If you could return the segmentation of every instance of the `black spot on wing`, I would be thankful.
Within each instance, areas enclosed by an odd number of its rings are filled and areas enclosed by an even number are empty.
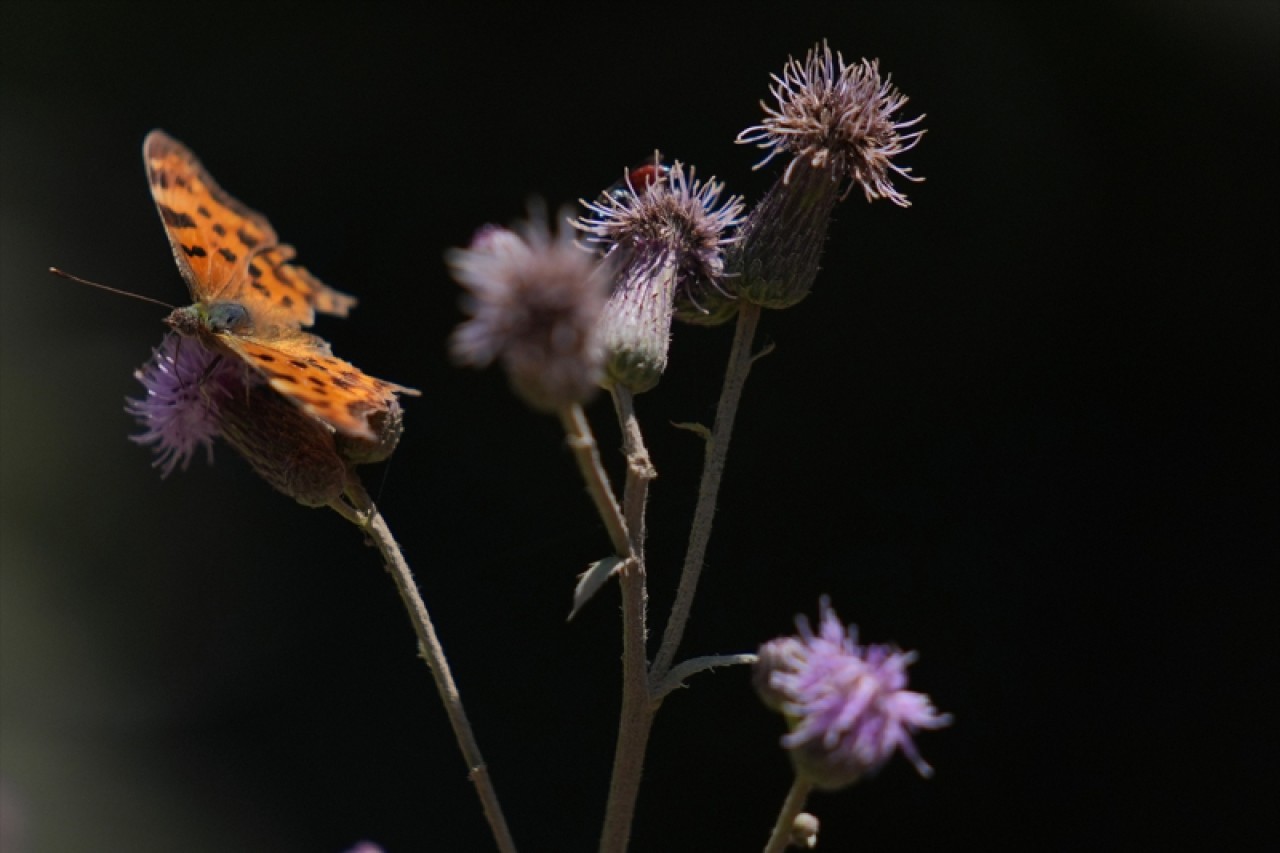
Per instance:
[[[237,235],[242,244],[249,249],[255,248],[258,244],[259,240],[251,235],[244,227],[237,229]]]
[[[195,221],[186,213],[177,211],[163,204],[157,204],[160,213],[165,224],[171,228],[180,229],[192,228],[196,226]]]
[[[219,223],[215,223],[212,227],[213,232],[220,236],[226,236],[226,230],[224,226]]]
[[[227,248],[220,248],[218,251],[223,258],[229,262],[234,262],[237,258],[236,254]]]
[[[206,257],[207,253],[204,248],[198,245],[193,245],[189,247],[183,244],[180,248],[190,257]]]

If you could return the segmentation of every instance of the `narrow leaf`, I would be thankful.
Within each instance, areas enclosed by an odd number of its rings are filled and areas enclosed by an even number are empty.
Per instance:
[[[577,613],[621,566],[625,562],[623,558],[616,555],[612,555],[590,565],[586,571],[580,575],[573,596],[573,607],[568,619],[572,620]]]

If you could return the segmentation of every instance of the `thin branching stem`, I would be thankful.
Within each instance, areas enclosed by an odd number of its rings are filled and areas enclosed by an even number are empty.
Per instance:
[[[385,520],[359,484],[354,482],[347,488],[357,514],[354,518],[347,512],[338,510],[344,517],[354,521],[373,541],[381,553],[401,597],[419,641],[420,653],[428,665],[469,771],[469,777],[475,785],[485,814],[500,853],[515,853],[516,848],[499,803],[498,797],[465,710],[442,647],[410,569]]]
[[[793,836],[792,829],[796,819],[802,811],[812,788],[811,783],[797,776],[786,798],[765,849],[765,853],[783,853],[791,843]]]
[[[656,706],[650,699],[646,645],[647,590],[644,559],[645,509],[649,482],[657,476],[648,455],[634,410],[632,393],[624,387],[615,387],[612,395],[622,431],[627,468],[623,500],[627,529],[631,531],[631,558],[619,573],[623,623],[623,695],[611,782],[600,846],[601,853],[624,853],[629,841],[647,746]]]
[[[734,422],[743,387],[753,360],[751,347],[761,311],[760,307],[744,302],[739,309],[737,324],[712,432],[707,444],[692,528],[676,596],[651,673],[651,680],[660,683],[671,668],[688,620],[704,561]]]
[[[568,444],[576,460],[590,496],[606,528],[612,544],[618,556],[627,558],[632,550],[626,524],[600,460],[596,442],[581,406],[575,403],[560,411],[560,418],[566,434]]]

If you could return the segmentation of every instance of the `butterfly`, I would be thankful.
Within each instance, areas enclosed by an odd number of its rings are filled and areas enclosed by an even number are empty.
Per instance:
[[[301,330],[314,324],[316,312],[345,317],[357,299],[327,285],[293,262],[295,249],[280,242],[268,220],[223,191],[187,148],[159,129],[151,131],[144,141],[143,154],[149,185],[180,271],[195,303],[175,310],[164,321],[177,332],[215,351],[237,357],[263,377],[271,388],[341,434],[376,441],[375,426],[395,405],[395,394],[418,396],[421,392],[367,375],[349,363],[333,356],[326,340]]]

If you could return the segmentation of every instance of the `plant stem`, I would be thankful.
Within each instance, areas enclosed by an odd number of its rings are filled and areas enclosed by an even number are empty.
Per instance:
[[[792,841],[792,829],[796,818],[802,811],[812,787],[811,783],[797,776],[789,791],[765,849],[765,853],[783,853]]]
[[[516,848],[505,819],[487,767],[464,709],[460,695],[425,604],[418,590],[411,571],[387,524],[364,490],[353,478],[347,490],[359,514],[357,523],[371,538],[383,556],[387,569],[392,576],[418,638],[421,655],[428,665],[469,771],[469,777],[474,784],[498,848],[503,853],[515,853]],[[346,512],[339,510],[340,514],[351,519]]]
[[[624,853],[629,842],[648,740],[656,707],[650,697],[646,649],[647,631],[646,623],[647,593],[644,558],[645,510],[649,482],[657,476],[650,461],[634,411],[632,395],[627,388],[616,386],[612,392],[622,431],[627,468],[623,502],[627,527],[632,533],[630,545],[632,558],[619,573],[623,616],[623,679],[622,702],[609,795],[600,845],[600,853]]]
[[[575,403],[559,412],[560,418],[566,433],[568,445],[573,452],[588,491],[604,524],[617,555],[624,557],[631,555],[631,545],[627,527],[600,461],[596,442],[580,405]]]
[[[760,306],[744,302],[739,309],[737,324],[711,436],[707,443],[694,518],[676,597],[651,674],[653,682],[660,682],[671,668],[688,620],[706,552],[735,417],[743,388],[753,360],[751,345],[761,312]]]

